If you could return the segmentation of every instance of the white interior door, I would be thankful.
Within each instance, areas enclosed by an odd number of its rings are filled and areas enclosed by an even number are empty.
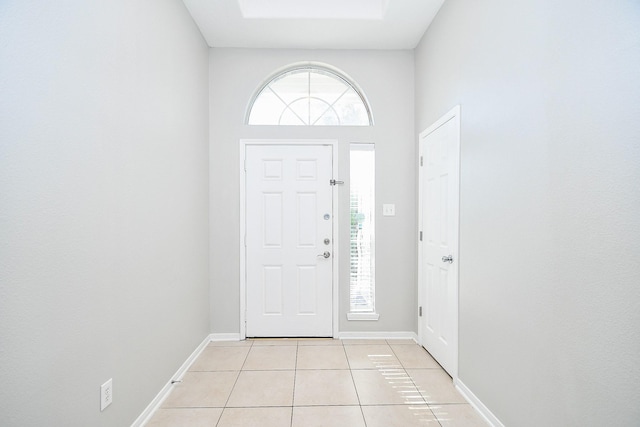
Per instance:
[[[419,146],[420,156],[420,221],[421,237],[419,249],[419,298],[421,307],[419,321],[419,332],[421,343],[452,377],[456,378],[458,350],[457,346],[458,324],[458,234],[459,212],[459,114],[460,108],[456,107],[432,126],[420,134]]]
[[[246,238],[246,336],[252,337],[332,336],[333,260],[333,247],[332,171],[332,145],[247,145],[245,152]]]

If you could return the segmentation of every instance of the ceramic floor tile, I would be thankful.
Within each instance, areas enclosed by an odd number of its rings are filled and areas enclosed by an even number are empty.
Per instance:
[[[231,347],[211,346],[207,346],[191,366],[188,371],[239,371],[242,367],[251,347],[245,346]]]
[[[350,368],[353,369],[377,369],[400,368],[402,367],[399,361],[394,354],[390,346],[385,345],[344,345]]]
[[[274,407],[272,408],[225,408],[218,424],[217,427],[290,427],[291,423],[291,418],[292,408],[288,407]]]
[[[422,347],[409,340],[292,339],[259,339],[213,342],[206,347],[184,376],[181,383],[176,383],[162,406],[147,423],[148,427],[366,427],[487,427],[486,421],[469,405],[455,388],[449,376]]]
[[[358,399],[352,378],[349,370],[300,370],[296,372],[295,385],[294,406],[327,405],[358,405]]]
[[[349,367],[344,348],[341,346],[328,345],[326,346],[298,346],[296,369],[349,369]]]
[[[362,412],[359,406],[321,406],[317,407],[293,407],[292,427],[365,427]]]
[[[264,339],[251,339],[253,346],[298,346],[298,340],[294,338],[277,338],[271,339],[268,338]]]
[[[296,365],[297,346],[253,346],[250,350],[242,369],[245,370],[294,370]]]
[[[376,406],[363,406],[362,409],[366,422],[367,427],[440,427],[439,423],[429,407],[426,405],[378,405]]]
[[[382,371],[374,370],[355,370],[351,371],[361,405],[397,404],[410,405],[425,405],[424,400],[404,370],[400,369]]]
[[[272,406],[292,406],[293,401],[294,371],[242,371],[239,376],[227,404],[228,407],[249,407]]]
[[[144,427],[182,427],[186,426],[193,427],[214,427],[218,421],[223,410],[222,408],[170,408],[168,409],[160,408]]]
[[[387,344],[386,340],[384,339],[342,339],[343,345],[383,345]]]
[[[441,369],[440,365],[439,365],[425,349],[418,345],[391,345],[392,350],[404,368],[432,368]]]
[[[433,412],[443,427],[488,427],[489,425],[471,405],[467,404],[453,404],[451,405],[442,405],[430,406]]]
[[[466,401],[462,396],[455,388],[451,378],[441,369],[406,369],[408,374],[414,382],[425,399],[429,404],[458,403],[466,403]]]
[[[238,372],[186,372],[182,379],[182,383],[176,383],[173,387],[173,389],[163,404],[163,408],[194,407],[224,407],[238,376]]]
[[[416,341],[412,339],[387,339],[386,342],[390,345],[417,345]]]
[[[249,347],[253,345],[253,341],[249,340],[242,340],[240,341],[213,341],[209,343],[209,346],[230,347]]]
[[[318,338],[320,339],[313,338],[308,339],[298,339],[298,346],[317,346],[321,345],[342,346],[343,342],[341,340],[329,338]]]

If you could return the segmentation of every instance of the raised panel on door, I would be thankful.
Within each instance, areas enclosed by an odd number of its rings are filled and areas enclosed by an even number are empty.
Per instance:
[[[296,214],[297,236],[297,248],[316,248],[317,240],[318,219],[315,213],[318,211],[317,200],[317,194],[314,192],[299,192],[297,195],[297,210]]]
[[[263,248],[274,248],[281,249],[283,242],[283,194],[280,192],[262,192],[262,200],[261,221],[265,224],[269,224],[269,227],[263,227]]]
[[[282,290],[283,284],[282,265],[263,265],[262,285],[260,289],[261,294],[259,298],[262,302],[262,315],[267,316],[272,315],[282,316],[283,308],[283,288]]]
[[[313,265],[297,265],[297,315],[317,315],[317,290],[318,286],[317,279],[317,268]]]

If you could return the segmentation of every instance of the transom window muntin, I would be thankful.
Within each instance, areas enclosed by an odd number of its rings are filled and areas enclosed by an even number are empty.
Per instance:
[[[371,126],[372,122],[370,110],[364,97],[354,84],[339,74],[331,70],[317,66],[304,66],[289,69],[279,74],[264,85],[257,93],[251,105],[247,120],[248,125],[281,125],[304,126]]]

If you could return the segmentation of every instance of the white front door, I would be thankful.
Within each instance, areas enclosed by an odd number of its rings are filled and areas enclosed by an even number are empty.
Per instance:
[[[420,160],[420,222],[421,238],[419,249],[419,297],[421,309],[419,320],[419,333],[421,343],[452,377],[457,377],[458,293],[458,235],[459,201],[459,107],[456,107],[428,129],[421,133],[419,142]]]
[[[247,145],[245,150],[246,242],[246,336],[254,337],[332,336],[333,262],[333,246],[332,169],[333,147],[329,145]]]

